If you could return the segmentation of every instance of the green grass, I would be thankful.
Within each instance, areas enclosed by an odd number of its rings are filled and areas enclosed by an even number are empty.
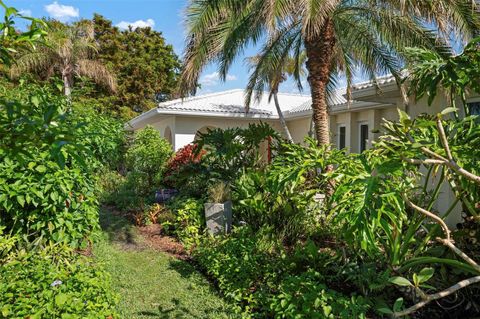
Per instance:
[[[216,292],[205,278],[191,265],[187,262],[176,259],[164,253],[147,248],[142,243],[142,238],[136,233],[135,228],[129,225],[124,219],[113,216],[103,212],[102,224],[104,231],[104,238],[95,246],[94,253],[97,258],[105,263],[105,267],[112,277],[112,286],[121,298],[118,304],[118,311],[122,317],[127,319],[148,318],[232,318],[229,306]]]

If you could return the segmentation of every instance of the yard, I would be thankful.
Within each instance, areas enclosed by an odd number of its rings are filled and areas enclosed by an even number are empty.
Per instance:
[[[186,256],[177,243],[158,243],[142,233],[122,217],[114,214],[110,210],[103,208],[101,213],[102,237],[94,249],[94,256],[104,263],[106,271],[112,275],[112,289],[119,294],[120,300],[117,309],[122,318],[232,318],[229,311],[230,305],[221,298],[215,289],[198,270],[194,268],[189,261],[184,260]]]
[[[0,1],[4,14],[0,35],[0,318],[19,319],[214,318],[362,318],[474,318],[480,316],[480,38],[473,38],[480,28],[480,18],[476,1],[335,1],[191,0],[185,3],[185,55],[179,57],[152,20],[116,23],[98,14],[82,19],[77,8],[56,2],[43,6],[52,19],[26,17],[28,10],[18,10]],[[217,111],[202,107],[205,98],[190,99],[191,110],[184,109],[182,99],[217,81],[237,81],[229,69],[253,43],[258,52],[246,60],[249,74],[244,94],[208,94]],[[283,116],[280,101],[290,101],[291,93],[278,94],[287,81],[301,90],[306,83],[311,94]],[[253,101],[262,99],[278,113],[254,108]],[[213,63],[220,68],[206,79],[202,72]],[[333,86],[345,82],[342,95],[331,95]],[[184,121],[175,121],[175,111],[185,115]],[[369,78],[355,87],[357,76]],[[160,9],[175,2],[156,2]],[[224,128],[209,125],[221,122]]]

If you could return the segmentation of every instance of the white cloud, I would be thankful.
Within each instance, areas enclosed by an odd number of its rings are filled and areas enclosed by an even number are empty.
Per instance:
[[[31,17],[32,15],[32,11],[27,9],[21,9],[23,10],[19,10],[19,14],[27,17]]]
[[[227,74],[226,79],[226,81],[233,81],[237,80],[237,77],[235,75]]]
[[[217,72],[212,72],[214,73],[207,74],[203,76],[200,80],[200,84],[207,87],[208,86],[214,86],[218,84],[220,78],[220,74]],[[226,79],[226,81],[233,81],[237,80],[237,77],[235,75],[227,74]]]
[[[148,19],[146,20],[138,20],[134,22],[130,22],[124,21],[119,22],[116,26],[120,29],[125,30],[129,28],[130,25],[133,29],[139,28],[143,28],[148,27],[153,28],[155,24],[155,21],[152,19]]]
[[[79,17],[79,9],[72,6],[63,5],[59,4],[56,0],[51,4],[47,5],[46,4],[44,8],[47,13],[52,17],[61,21],[66,21],[72,18],[76,18]]]

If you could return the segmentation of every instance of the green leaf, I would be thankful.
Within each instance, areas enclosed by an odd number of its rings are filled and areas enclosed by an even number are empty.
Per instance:
[[[66,294],[62,293],[58,294],[55,298],[55,302],[57,306],[60,306],[64,305],[68,298]]]
[[[442,110],[440,114],[443,115],[449,114],[450,113],[455,112],[459,109],[455,107],[447,107],[449,108],[444,108],[446,109]]]
[[[36,167],[36,171],[41,172],[39,173],[44,173],[46,171],[46,167],[43,165],[39,165]]]
[[[419,284],[427,281],[432,277],[434,273],[434,269],[430,267],[426,268],[423,268],[418,275]]]
[[[402,123],[404,123],[408,121],[408,124],[411,119],[409,115],[405,112],[400,109],[396,109],[398,110],[399,117],[399,121]]]
[[[329,316],[332,311],[332,307],[330,306],[325,306],[321,307],[323,308],[324,315],[327,317]]]
[[[34,106],[38,107],[40,105],[40,101],[38,97],[38,96],[35,95],[31,97],[31,101]]]
[[[400,310],[401,310],[404,301],[402,297],[398,298],[395,302],[393,307],[393,311],[396,312]]]
[[[25,199],[23,195],[17,195],[17,197],[16,198],[18,203],[23,207],[24,207],[25,203]]]
[[[407,279],[403,277],[399,276],[397,276],[389,279],[389,282],[400,286],[413,286],[411,282]]]
[[[10,305],[6,305],[2,307],[1,312],[3,316],[3,317],[7,318],[10,313]]]

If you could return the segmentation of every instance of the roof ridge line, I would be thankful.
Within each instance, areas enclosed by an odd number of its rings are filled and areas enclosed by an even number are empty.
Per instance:
[[[174,104],[190,101],[198,100],[214,96],[224,95],[230,93],[236,92],[239,91],[244,91],[241,89],[231,89],[229,90],[228,90],[217,92],[208,93],[196,96],[191,96],[184,98],[179,98],[159,103],[157,106],[157,108],[163,107],[167,107]]]

